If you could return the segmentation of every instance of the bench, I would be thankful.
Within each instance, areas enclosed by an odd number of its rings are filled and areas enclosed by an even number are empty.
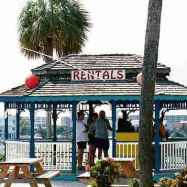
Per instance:
[[[34,179],[38,182],[37,183],[41,184],[45,184],[46,187],[51,187],[50,183],[50,179],[51,179],[60,174],[60,172],[58,171],[47,171],[43,173],[37,176],[36,175]],[[15,179],[13,183],[27,183],[31,182],[31,179],[27,178],[22,178],[20,175],[20,178]],[[5,183],[9,180],[8,177],[3,177],[5,178],[0,178],[0,183]]]
[[[43,184],[47,187],[52,187],[51,182],[50,184],[50,179],[51,179],[60,174],[60,171],[47,171],[35,177],[36,181],[38,182],[36,183]]]
[[[7,160],[9,161],[0,162],[0,170],[1,168],[0,177],[0,183],[5,183],[5,186],[9,187],[13,183],[31,183],[29,184],[33,187],[38,187],[38,182],[39,184],[43,184],[47,187],[52,187],[50,180],[51,179],[56,176],[61,172],[57,171],[44,171],[43,167],[41,163],[42,160],[41,159],[33,158],[24,158],[26,159]],[[32,172],[31,167],[33,168],[34,172],[35,173]]]
[[[44,172],[44,173],[37,176],[36,177],[37,180],[44,179],[51,179],[60,174],[60,171],[48,171]]]
[[[111,187],[128,187],[128,185],[118,184],[112,184]]]
[[[133,177],[137,177],[137,175],[136,170],[134,166],[135,158],[118,158],[114,157],[116,158],[112,158],[113,161],[119,163],[121,167],[121,170],[122,176],[125,176],[129,178]]]

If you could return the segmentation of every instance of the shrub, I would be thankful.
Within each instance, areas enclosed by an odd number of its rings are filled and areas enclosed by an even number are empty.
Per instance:
[[[91,171],[90,171],[92,179],[93,179],[90,184],[93,187],[107,187],[114,182],[114,179],[118,179],[120,174],[119,165],[120,164],[116,164],[112,159],[109,159],[105,160],[100,160],[96,162],[96,165],[91,167]]]
[[[5,159],[5,155],[4,154],[0,154],[0,161],[4,161]]]

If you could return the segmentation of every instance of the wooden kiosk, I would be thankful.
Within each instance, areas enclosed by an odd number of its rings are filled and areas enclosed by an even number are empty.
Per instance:
[[[32,73],[40,77],[40,82],[39,86],[31,90],[26,88],[25,85],[21,85],[4,92],[0,94],[0,101],[4,103],[6,114],[8,114],[8,110],[12,109],[16,110],[16,140],[13,142],[6,142],[6,156],[11,158],[12,152],[10,151],[13,146],[20,148],[16,151],[27,150],[16,155],[19,157],[23,156],[38,157],[43,157],[45,168],[56,168],[62,170],[70,170],[76,174],[76,113],[83,106],[78,104],[82,101],[86,101],[87,105],[97,103],[100,101],[106,101],[111,104],[112,116],[112,124],[113,128],[111,144],[112,152],[112,157],[121,156],[125,157],[125,154],[119,154],[120,146],[126,142],[138,141],[138,133],[116,133],[116,108],[122,108],[128,110],[139,110],[139,101],[141,92],[141,88],[136,81],[136,76],[142,69],[143,57],[133,54],[105,54],[103,55],[70,55],[61,58],[61,62],[55,61],[36,68],[32,69]],[[155,147],[155,171],[160,172],[158,171],[175,167],[172,165],[168,166],[167,161],[161,153],[162,146],[159,137],[159,121],[160,109],[165,108],[172,110],[183,109],[187,109],[187,88],[180,84],[169,80],[170,68],[162,64],[158,63],[157,68],[157,76],[154,103],[154,108],[156,124]],[[35,110],[43,109],[52,112],[53,126],[54,128],[52,140],[47,142],[43,141],[37,142],[34,136],[35,118]],[[63,109],[69,109],[72,115],[72,138],[70,142],[64,142],[58,139],[56,135],[56,115],[58,111]],[[20,113],[24,110],[28,110],[30,114],[30,139],[26,142],[20,141]],[[9,140],[8,119],[8,115],[5,116],[5,140]],[[52,154],[55,159],[49,160],[52,156],[48,154]],[[18,147],[24,145],[24,149]],[[136,150],[135,157],[139,150]],[[186,164],[185,159],[183,164]],[[61,157],[63,154],[63,160]],[[48,150],[50,146],[50,151]]]

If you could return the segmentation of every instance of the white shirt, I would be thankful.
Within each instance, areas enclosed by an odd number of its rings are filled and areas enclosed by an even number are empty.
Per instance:
[[[81,120],[77,120],[76,127],[76,141],[79,142],[83,142],[81,141],[86,142],[88,141],[88,133],[84,131],[86,130],[85,126],[85,123]]]

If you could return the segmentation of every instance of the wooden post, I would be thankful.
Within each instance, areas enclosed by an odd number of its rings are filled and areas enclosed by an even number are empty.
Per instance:
[[[33,102],[30,107],[30,158],[34,158],[35,156],[35,151],[34,136],[34,125],[35,111],[35,106]]]
[[[158,173],[160,169],[161,159],[160,144],[160,139],[159,132],[160,122],[159,117],[160,119],[160,102],[157,101],[155,104],[155,138],[154,136],[155,142],[155,156],[154,154],[155,160],[155,169],[156,173]]]
[[[72,173],[76,174],[76,162],[77,164],[76,159],[76,123],[77,113],[76,115],[77,111],[77,102],[73,102],[72,105],[72,124],[73,122],[72,126],[73,124],[72,132],[73,130],[72,145]]]
[[[5,140],[8,140],[8,110],[7,112],[8,107],[8,103],[5,103],[4,108],[4,117],[5,123],[4,124],[5,126],[4,131],[5,133],[4,134]]]
[[[116,102],[114,101],[111,102],[112,106],[112,130],[113,128],[112,133],[112,157],[116,157]]]

